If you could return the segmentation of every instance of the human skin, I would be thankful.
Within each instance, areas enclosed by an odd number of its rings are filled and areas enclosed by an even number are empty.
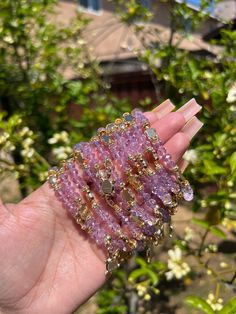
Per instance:
[[[106,282],[104,256],[72,220],[55,197],[52,190],[46,182],[37,190],[17,204],[3,204],[0,200],[0,313],[29,314],[43,313],[48,314],[64,314],[71,313],[99,289]],[[176,162],[183,166],[181,157],[187,148],[192,137],[202,125],[197,118],[193,118],[185,125],[190,116],[181,111],[168,113],[159,120],[158,110],[146,114],[152,125],[156,129],[166,148]]]

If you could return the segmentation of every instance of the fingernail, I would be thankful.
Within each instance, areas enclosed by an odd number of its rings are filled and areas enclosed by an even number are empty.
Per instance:
[[[181,171],[182,172],[184,172],[188,166],[189,164],[189,162],[182,158],[179,162],[178,164],[179,168]]]
[[[156,117],[154,113],[152,112],[145,112],[144,114],[148,119],[151,124],[155,122],[156,121]]]
[[[191,140],[201,128],[203,125],[203,124],[198,118],[194,117],[192,117],[192,119],[188,121],[182,129],[181,132],[185,133],[189,138]]]
[[[168,99],[167,99],[154,109],[151,111],[155,113],[158,119],[159,119],[165,116],[172,111],[175,107],[173,103]]]
[[[150,112],[146,112],[145,115],[149,120],[150,123],[154,123],[158,118],[158,120],[162,118],[172,111],[175,107],[172,102],[168,99],[167,99],[158,106],[155,108]]]
[[[194,98],[193,98],[187,102],[187,103],[177,110],[177,112],[181,112],[182,113],[184,117],[186,122],[188,121],[202,109],[202,107],[198,104]]]

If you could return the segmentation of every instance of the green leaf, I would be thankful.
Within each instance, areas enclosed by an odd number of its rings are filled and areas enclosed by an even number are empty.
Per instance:
[[[133,281],[141,277],[145,277],[150,279],[151,283],[151,284],[155,286],[158,282],[159,280],[158,276],[155,272],[151,270],[147,267],[146,268],[142,267],[144,268],[136,269],[130,273],[129,278],[129,280]]]
[[[167,266],[166,265],[164,262],[156,261],[154,262],[152,262],[150,266],[154,269],[158,271],[160,271],[165,270]]]
[[[150,279],[153,286],[156,286],[158,284],[159,280],[158,275],[156,273],[149,269],[147,269],[147,273]]]
[[[199,297],[195,296],[190,296],[186,298],[185,299],[185,303],[195,308],[199,309],[203,312],[209,314],[214,314],[214,312],[210,305],[203,299]]]
[[[226,239],[226,234],[219,228],[215,226],[211,226],[210,229],[211,232],[215,235],[223,239]]]
[[[197,225],[202,227],[203,228],[208,229],[209,227],[209,225],[207,221],[201,219],[195,218],[194,218],[190,221],[193,221],[191,222]]]
[[[205,160],[203,161],[205,168],[206,174],[210,176],[215,175],[221,174],[225,174],[226,172],[226,171],[225,167],[222,167],[218,165],[215,161],[211,160]]]
[[[220,312],[219,310],[219,314],[235,314],[236,312],[236,297],[234,297],[228,301],[221,310]]]
[[[139,268],[141,269],[136,269],[130,273],[129,278],[129,280],[135,280],[142,276],[145,276],[146,274],[146,272],[144,268]]]
[[[234,173],[236,170],[236,152],[235,152],[230,156],[229,161],[230,167],[231,169],[231,173]]]
[[[137,260],[135,260],[137,264],[141,266],[142,267],[147,267],[147,264],[145,260],[139,257],[137,258],[135,259]]]

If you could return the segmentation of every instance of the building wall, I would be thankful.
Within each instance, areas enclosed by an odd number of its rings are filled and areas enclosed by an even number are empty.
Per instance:
[[[116,16],[115,12],[115,8],[114,4],[107,0],[101,0],[102,8],[100,12],[94,13],[90,13],[86,12],[86,16],[92,19],[94,25],[108,25],[112,26],[112,19],[115,23],[114,17]],[[152,10],[155,14],[151,24],[157,24],[162,26],[166,28],[170,28],[170,7],[168,2],[164,2],[156,0],[151,0],[151,6]],[[60,2],[59,11],[58,9],[59,14],[58,21],[68,22],[74,15],[75,17],[75,12],[79,9],[79,5],[76,4],[76,1],[62,0]],[[203,24],[201,28],[196,33],[203,33],[216,27],[218,21],[212,17],[208,21]],[[235,0],[227,0],[217,6],[217,12],[221,11],[224,6],[223,3],[228,3],[226,4],[227,10],[221,14],[225,15],[229,15],[229,10],[232,10],[232,3],[235,3]],[[196,12],[193,8],[193,16]],[[106,23],[110,21],[110,25]]]
[[[151,98],[154,104],[161,96],[156,94],[155,88],[150,73],[140,65],[135,70],[135,66],[134,60],[136,56],[133,48],[141,48],[142,44],[131,27],[122,24],[119,20],[115,12],[115,8],[113,4],[107,0],[102,0],[102,10],[95,14],[86,12],[85,15],[91,19],[91,22],[87,28],[85,34],[87,42],[93,47],[94,53],[100,61],[107,63],[110,66],[104,68],[106,79],[110,82],[112,92],[120,98],[128,98],[133,105],[137,105],[138,101],[147,97]],[[152,9],[155,13],[153,20],[144,26],[153,26],[158,27],[163,41],[168,40],[170,32],[170,8],[168,3],[164,3],[160,1],[152,0]],[[193,40],[184,39],[181,48],[193,51],[203,50],[208,48],[201,38],[204,33],[209,32],[216,27],[218,22],[216,19],[210,18],[196,33]],[[56,19],[58,23],[64,23],[69,24],[71,19],[75,16],[79,6],[73,1],[64,1],[59,2],[58,11],[58,15]],[[153,37],[148,40],[156,40],[157,36]],[[197,11],[193,10],[193,14]]]

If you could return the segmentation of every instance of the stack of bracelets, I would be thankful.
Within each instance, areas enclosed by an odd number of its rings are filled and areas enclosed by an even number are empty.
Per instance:
[[[60,168],[54,167],[49,170],[48,182],[55,192],[57,198],[74,218],[81,227],[89,236],[107,255],[106,264],[107,273],[111,272],[119,266],[136,252],[144,250],[149,252],[153,244],[157,245],[163,236],[164,223],[169,223],[171,215],[175,213],[179,200],[191,201],[193,197],[193,191],[188,182],[180,172],[177,165],[172,161],[171,157],[166,151],[155,130],[151,128],[148,120],[140,110],[134,109],[131,114],[125,112],[122,118],[116,119],[114,123],[108,125],[104,128],[99,128],[96,135],[88,142],[83,142],[76,144],[71,157],[63,162]]]

